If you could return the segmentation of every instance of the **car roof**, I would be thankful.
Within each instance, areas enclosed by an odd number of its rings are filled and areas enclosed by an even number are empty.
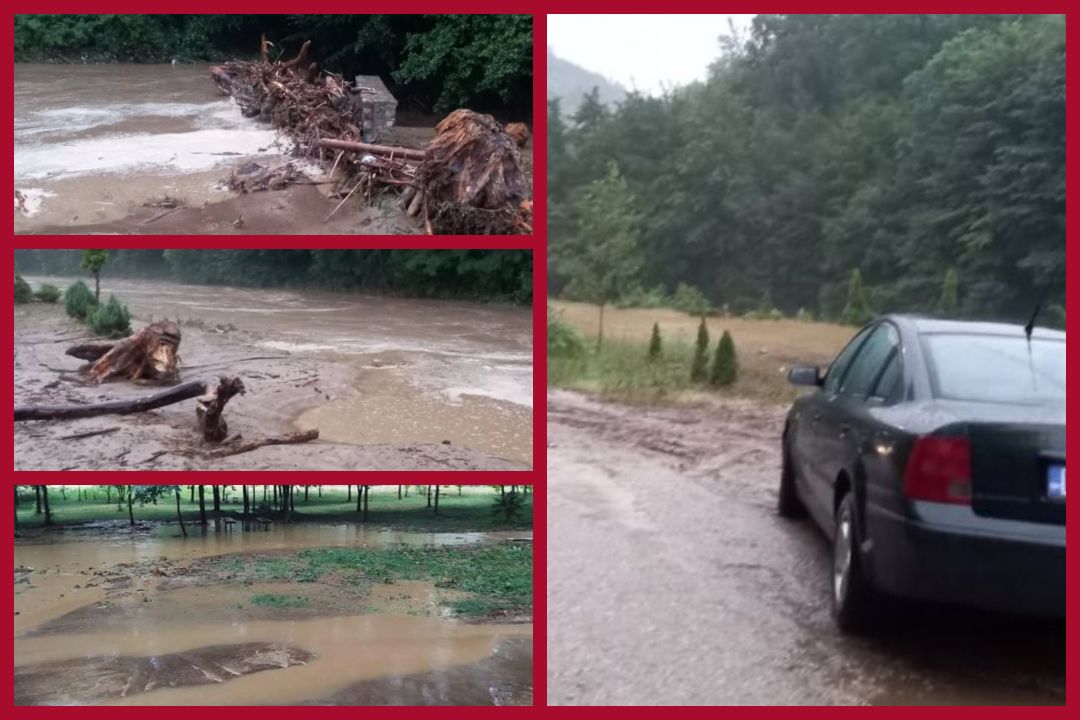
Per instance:
[[[1023,337],[1025,326],[1018,324],[953,320],[912,315],[888,315],[883,318],[909,327],[918,334],[969,334]],[[1043,339],[1066,340],[1066,332],[1037,326],[1033,333],[1033,337]]]

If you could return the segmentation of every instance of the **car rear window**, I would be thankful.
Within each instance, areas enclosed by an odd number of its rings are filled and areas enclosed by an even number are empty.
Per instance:
[[[1029,404],[1050,401],[1064,403],[1066,391],[1066,343],[1062,340],[1034,339],[1029,343],[1022,334],[1016,337],[967,334],[929,334],[922,337],[928,355],[935,396],[951,400]]]

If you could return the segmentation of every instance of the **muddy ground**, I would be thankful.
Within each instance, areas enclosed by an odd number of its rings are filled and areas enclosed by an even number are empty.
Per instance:
[[[363,199],[358,194],[331,216],[339,201],[340,177],[327,177],[333,155],[322,165],[288,156],[292,144],[267,124],[243,117],[236,103],[221,94],[210,79],[208,66],[178,65],[82,65],[19,64],[15,65],[15,187],[31,201],[14,212],[14,231],[21,234],[302,234],[423,235],[423,224],[398,207],[396,192]],[[311,184],[293,185],[283,190],[238,194],[225,186],[234,169],[250,161],[273,167],[288,161],[296,162]],[[434,126],[441,118],[402,111],[393,132],[381,143],[421,149],[434,137]],[[159,206],[165,196],[182,202],[176,210]],[[531,178],[532,142],[522,153]]]
[[[824,537],[809,521],[787,522],[774,513],[784,407],[732,402],[677,409],[631,408],[561,391],[549,393],[549,619],[548,662],[549,702],[556,705],[717,704],[1040,705],[1065,703],[1065,623],[1009,618],[957,609],[910,604],[892,611],[878,631],[862,639],[840,636],[829,613],[829,551]]]
[[[14,432],[16,470],[155,469],[200,470],[442,469],[465,470],[528,469],[528,461],[501,458],[488,451],[463,446],[452,433],[453,408],[445,410],[447,432],[426,442],[371,442],[362,444],[334,441],[349,436],[331,417],[336,413],[342,421],[350,417],[336,403],[370,397],[370,410],[385,411],[384,424],[406,421],[400,415],[425,409],[422,402],[398,405],[393,396],[379,391],[394,387],[383,372],[404,362],[394,351],[337,357],[320,354],[268,350],[265,334],[226,324],[181,320],[182,380],[212,378],[225,373],[241,376],[248,392],[231,400],[225,414],[231,434],[240,433],[246,441],[322,426],[327,430],[319,441],[298,445],[269,446],[244,454],[211,460],[195,427],[194,400],[143,413],[65,421],[17,422]],[[14,405],[80,404],[149,395],[161,389],[123,382],[94,385],[83,382],[75,372],[82,362],[63,354],[68,345],[91,339],[85,326],[66,317],[61,305],[21,305],[15,311]],[[119,430],[86,438],[71,438],[82,433],[115,428]],[[351,422],[375,422],[352,417]],[[478,405],[494,401],[477,398]]]
[[[304,528],[299,533],[235,532],[183,539],[160,536],[174,527],[143,523],[133,533],[122,523],[105,523],[61,531],[33,531],[16,546],[15,595],[15,701],[17,705],[68,704],[304,704],[327,705],[378,704],[518,705],[532,702],[532,652],[531,617],[505,618],[480,623],[449,619],[442,604],[463,594],[437,587],[432,581],[361,581],[333,576],[311,582],[255,580],[236,572],[256,561],[291,558],[301,547],[315,547],[338,532],[331,526]],[[221,547],[243,548],[250,533],[255,542],[271,536],[291,547],[217,555]],[[414,539],[456,545],[460,539],[495,543],[502,533],[480,535],[420,534]],[[384,540],[374,529],[358,537],[361,545]],[[396,540],[414,541],[408,533],[390,533]],[[274,605],[256,605],[255,598],[274,598]],[[141,559],[114,562],[133,553]]]

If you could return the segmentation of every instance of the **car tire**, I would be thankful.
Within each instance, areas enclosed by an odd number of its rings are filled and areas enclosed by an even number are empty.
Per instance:
[[[849,491],[842,500],[835,515],[835,528],[833,546],[833,562],[831,568],[831,581],[833,617],[842,632],[855,634],[863,632],[870,626],[876,607],[874,593],[864,574],[859,551],[860,541],[855,512],[856,507],[854,495]]]
[[[794,469],[788,448],[786,438],[782,444],[782,467],[780,483],[778,493],[777,509],[780,516],[792,519],[797,519],[805,517],[807,513],[805,506],[799,496],[795,481]]]

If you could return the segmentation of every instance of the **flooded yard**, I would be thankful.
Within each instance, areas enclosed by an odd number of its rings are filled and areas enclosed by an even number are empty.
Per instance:
[[[249,528],[225,532],[213,524],[180,538],[176,525],[102,522],[25,535],[15,545],[15,704],[249,705],[285,704],[529,704],[532,698],[532,612],[496,618],[467,618],[453,604],[476,595],[463,589],[477,566],[512,562],[531,575],[531,532],[416,533],[350,524],[271,525],[269,531]],[[398,563],[430,565],[430,577],[404,577]]]
[[[311,181],[282,190],[241,195],[229,190],[225,183],[233,169],[250,160],[275,166],[288,160],[289,143],[267,124],[243,116],[233,99],[223,95],[210,80],[209,65],[125,64],[85,65],[16,64],[14,86],[14,185],[24,200],[15,213],[15,233],[228,233],[232,234],[319,233],[412,234],[421,230],[391,202],[377,202],[326,218],[337,203],[320,167],[307,161],[296,163]],[[394,143],[419,148],[434,135],[431,127],[402,127],[395,130]],[[184,206],[165,215],[158,203],[166,196],[181,201]]]
[[[216,461],[211,467],[254,469],[497,469],[529,468],[532,462],[532,320],[529,308],[453,301],[417,300],[337,293],[194,286],[162,281],[106,279],[101,294],[115,293],[130,307],[136,327],[165,317],[180,324],[182,381],[229,374],[241,376],[248,392],[232,400],[227,411],[230,427],[248,437],[319,428],[320,442],[288,447],[276,446]],[[194,412],[188,402],[126,417],[109,416],[72,421],[16,423],[15,462],[17,468],[200,468],[209,466],[187,442]],[[15,404],[60,404],[142,396],[154,390],[124,382],[90,387],[69,378],[80,362],[64,355],[65,348],[87,332],[65,315],[61,305],[15,307]],[[86,442],[64,440],[64,435],[117,427],[122,429]],[[33,285],[45,281],[64,287],[72,279],[29,277]]]

